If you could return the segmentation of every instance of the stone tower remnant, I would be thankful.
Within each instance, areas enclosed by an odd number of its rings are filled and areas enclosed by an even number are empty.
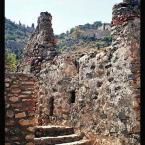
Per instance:
[[[25,49],[24,56],[23,61],[22,59],[22,63],[20,66],[20,70],[17,71],[21,71],[24,73],[32,73],[35,75],[39,73],[40,72],[42,63],[47,62],[45,61],[53,60],[53,59],[57,54],[56,50],[55,49],[55,38],[54,36],[51,22],[52,18],[51,14],[47,12],[41,12],[39,17],[38,20],[38,24],[35,31],[32,35],[28,44]]]

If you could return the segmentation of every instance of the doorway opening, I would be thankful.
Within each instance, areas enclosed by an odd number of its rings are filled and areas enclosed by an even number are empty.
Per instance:
[[[70,91],[70,103],[75,103],[76,98],[76,94],[74,89],[73,91]]]
[[[52,96],[49,101],[49,116],[53,116],[54,110],[54,98]]]

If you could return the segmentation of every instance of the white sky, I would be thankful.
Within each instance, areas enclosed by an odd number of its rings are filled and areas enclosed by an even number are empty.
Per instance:
[[[33,23],[34,23],[36,27],[37,23],[37,19],[40,14],[40,12],[43,12],[48,11],[52,16],[52,25],[55,34],[59,34],[63,32],[65,32],[71,28],[81,24],[92,23],[96,21],[109,22],[111,22],[112,16],[112,9],[113,5],[122,1],[123,0],[5,0],[5,14],[6,18],[11,19],[11,20],[16,22],[17,24],[20,20],[21,23],[29,26]]]

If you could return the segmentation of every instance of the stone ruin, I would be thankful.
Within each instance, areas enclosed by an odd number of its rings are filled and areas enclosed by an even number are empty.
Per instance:
[[[133,5],[140,5],[140,0],[123,0],[124,3],[127,3]]]
[[[139,3],[136,5],[132,5],[132,2],[136,2],[135,0],[133,1],[124,1],[113,6],[111,31],[112,39],[112,45],[103,49],[78,50],[67,53],[58,54],[55,48],[55,40],[51,24],[52,15],[43,11],[38,19],[38,25],[27,46],[25,56],[19,68],[19,73],[6,75],[6,128],[6,145],[10,145],[19,144],[23,145],[46,144],[59,144],[66,143],[66,145],[76,144],[93,145],[140,145],[140,36],[140,14]],[[74,132],[84,133],[80,135],[74,134]],[[46,134],[54,137],[45,138]],[[58,135],[63,135],[63,137],[55,137]],[[21,131],[21,137],[19,134]]]
[[[21,64],[18,69],[19,73],[21,71],[25,73],[32,73],[35,75],[39,73],[41,69],[41,64],[45,62],[46,61],[53,60],[53,59],[57,54],[56,50],[55,49],[55,38],[54,36],[51,22],[52,18],[51,14],[47,12],[41,12],[39,17],[38,20],[38,26],[37,26],[35,31],[32,35],[28,44],[25,49],[24,57]]]

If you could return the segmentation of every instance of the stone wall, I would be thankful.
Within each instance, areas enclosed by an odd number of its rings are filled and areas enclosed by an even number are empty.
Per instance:
[[[38,116],[42,125],[50,124],[57,124],[73,126],[78,130],[84,131],[87,137],[94,139],[97,145],[138,145],[140,141],[139,131],[140,132],[140,80],[140,31],[140,16],[139,7],[131,5],[127,3],[121,3],[113,6],[112,31],[112,35],[113,39],[112,46],[101,50],[86,50],[66,53],[55,57],[52,62],[48,62],[44,64],[39,74],[39,80],[43,87],[43,94],[39,103],[41,115]]]
[[[39,96],[36,117],[38,120],[39,125],[55,124],[73,126],[76,130],[80,130],[85,133],[87,137],[94,140],[94,144],[99,145],[139,145],[140,143],[140,89],[140,14],[139,5],[131,2],[124,2],[114,5],[112,15],[112,41],[112,46],[98,50],[96,49],[91,49],[87,50],[83,49],[57,55],[52,55],[51,59],[47,59],[40,53],[40,58],[44,58],[39,64],[40,67],[38,71],[36,63],[31,63],[29,70],[35,70],[33,71],[29,71],[38,77],[40,89],[38,90]],[[26,57],[26,62],[29,62],[29,58],[31,58],[31,62],[38,62],[35,58],[36,56],[32,57],[28,48],[29,57]],[[41,43],[41,41],[37,41],[37,39],[31,39],[30,44],[36,42]],[[40,35],[43,40],[43,38],[41,31],[34,37],[39,38]],[[36,45],[39,52],[41,52],[42,47],[48,48],[43,44],[41,48]],[[45,21],[40,21],[38,24],[48,23]],[[34,51],[36,47],[35,46],[31,48]],[[48,44],[52,42],[47,39]],[[44,32],[49,29],[43,29]],[[42,17],[46,17],[45,13]],[[45,56],[51,56],[50,54]],[[24,70],[25,73],[28,70]]]
[[[51,61],[57,54],[56,50],[55,49],[55,40],[54,36],[51,22],[52,18],[51,14],[47,12],[41,12],[39,17],[38,18],[38,24],[35,31],[32,35],[25,49],[24,50],[24,56],[21,63],[18,67],[18,72],[29,73],[29,74],[31,73],[35,75],[36,77],[42,68],[41,65],[47,61]]]
[[[139,9],[128,4],[124,3],[120,3],[120,4],[113,6],[112,34],[113,40],[111,49],[107,49],[97,54],[93,58],[87,55],[82,57],[79,62],[79,88],[77,98],[78,102],[73,106],[72,113],[72,121],[74,125],[79,127],[86,132],[91,136],[95,135],[97,139],[96,144],[112,144],[116,145],[123,144],[137,145],[140,141],[140,135],[139,137],[140,129],[140,75],[140,26]]]
[[[34,135],[34,126],[37,125],[37,120],[35,116],[36,106],[38,96],[37,95],[38,88],[37,79],[29,75],[30,76],[23,74],[14,74],[10,73],[12,74],[6,74],[5,77],[5,109],[6,113],[5,120],[5,145],[34,145],[33,141]]]

